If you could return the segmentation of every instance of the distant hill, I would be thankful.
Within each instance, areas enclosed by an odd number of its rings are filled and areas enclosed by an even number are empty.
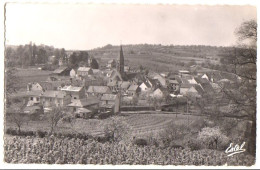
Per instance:
[[[172,71],[184,68],[188,65],[193,63],[200,64],[207,61],[216,64],[218,64],[220,60],[222,54],[225,53],[231,49],[231,47],[200,46],[178,46],[180,45],[172,46],[174,45],[168,46],[158,45],[142,44],[137,45],[123,45],[123,49],[126,63],[132,67],[138,67],[141,65],[147,68],[151,69],[155,71]],[[96,48],[88,51],[90,55],[94,56],[96,58],[100,58],[104,65],[108,60],[113,59],[118,59],[120,46],[107,45],[100,48]]]

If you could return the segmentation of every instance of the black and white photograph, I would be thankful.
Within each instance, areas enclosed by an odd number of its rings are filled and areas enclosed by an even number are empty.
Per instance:
[[[212,5],[202,4],[151,4],[113,3],[55,2],[5,2],[4,7],[4,40],[3,97],[2,108],[3,130],[3,164],[9,167],[13,165],[34,165],[38,168],[42,165],[59,167],[63,165],[75,165],[85,168],[96,165],[101,168],[126,166],[130,168],[143,167],[176,168],[184,166],[193,167],[239,167],[250,168],[255,167],[257,154],[257,92],[256,76],[257,72],[257,6],[253,4],[216,4]]]

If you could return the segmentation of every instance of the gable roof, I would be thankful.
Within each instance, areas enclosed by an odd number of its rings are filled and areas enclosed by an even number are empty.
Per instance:
[[[60,67],[52,72],[55,74],[59,74],[68,69],[68,67]]]
[[[194,85],[191,84],[181,84],[180,88],[190,88]]]
[[[59,91],[50,90],[42,92],[40,96],[42,97],[57,98],[64,98],[66,95],[66,93],[62,91]]]
[[[209,83],[209,81],[205,78],[198,77],[194,77],[195,81],[200,84]]]
[[[117,95],[113,94],[105,94],[101,97],[101,101],[102,100],[114,101],[117,97]]]
[[[144,84],[147,88],[151,88],[151,85],[146,81],[145,81],[140,85]]]
[[[93,97],[89,97],[87,98],[75,100],[71,103],[66,106],[71,107],[82,107],[89,106],[94,104],[98,104],[99,102],[97,98]]]
[[[204,92],[204,90],[200,87],[202,86],[196,84],[192,86],[197,90],[197,91],[201,96]]]
[[[92,69],[89,67],[79,67],[77,71],[87,72]]]
[[[168,80],[169,83],[178,84],[179,84],[177,80]]]
[[[122,87],[120,88],[127,89],[130,85],[131,83],[127,81],[123,81],[120,86]]]
[[[88,90],[86,91],[89,93],[98,93],[102,94],[109,93],[111,92],[109,87],[105,86],[89,86]]]
[[[107,62],[110,64],[114,62],[116,61],[113,59],[112,59]]]
[[[130,91],[136,91],[137,90],[139,86],[137,85],[132,85],[127,89]]]
[[[79,87],[68,85],[70,86],[65,86],[60,89],[63,91],[74,91],[78,92],[78,91],[82,90],[83,87]]]

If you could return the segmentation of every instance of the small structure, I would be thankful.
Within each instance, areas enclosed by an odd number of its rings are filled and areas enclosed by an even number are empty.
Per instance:
[[[62,66],[57,69],[53,71],[52,75],[59,76],[69,76],[70,74],[71,69],[67,67]]]
[[[188,91],[192,86],[192,84],[181,84],[180,89],[180,94],[182,95],[186,95]]]
[[[154,98],[161,99],[165,97],[167,93],[167,89],[162,87],[158,88],[150,95],[150,96]]]
[[[80,76],[84,76],[93,75],[93,71],[92,68],[88,67],[79,67],[77,71],[77,75]]]
[[[100,109],[104,111],[113,111],[114,113],[118,113],[119,111],[120,106],[118,105],[120,105],[119,96],[115,94],[104,94],[101,98],[100,105]]]

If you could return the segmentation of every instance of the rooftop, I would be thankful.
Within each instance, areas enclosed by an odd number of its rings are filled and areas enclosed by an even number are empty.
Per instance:
[[[105,100],[109,100],[112,101],[110,100],[114,101],[117,97],[117,95],[113,94],[105,94],[101,97],[101,101],[102,99],[103,101]]]
[[[52,90],[50,91],[46,91],[42,92],[40,96],[42,97],[57,98],[63,98],[67,95],[66,94],[64,91],[56,91]]]
[[[111,92],[109,87],[105,86],[89,86],[88,90],[86,91],[89,93],[101,93],[102,94]]]
[[[92,69],[89,67],[80,67],[79,66],[78,71],[83,71],[84,72],[85,71],[87,72]]]
[[[97,104],[99,103],[98,99],[94,97],[89,97],[87,98],[75,100],[71,103],[66,106],[70,107],[83,107],[92,105]]]
[[[138,87],[138,85],[132,85],[127,89],[130,91],[136,91]]]
[[[79,87],[68,85],[70,86],[65,86],[60,89],[63,91],[76,91],[76,92],[80,91],[83,87]]]

